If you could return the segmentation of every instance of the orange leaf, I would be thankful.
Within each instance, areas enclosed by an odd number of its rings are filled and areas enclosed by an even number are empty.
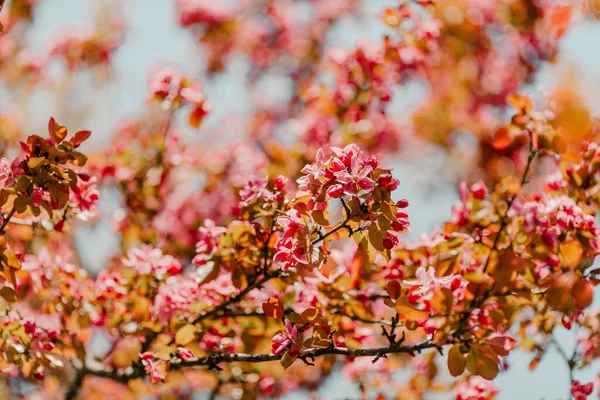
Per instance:
[[[176,332],[175,339],[178,345],[184,346],[192,342],[195,338],[196,327],[191,324],[187,324],[181,328]]]
[[[417,309],[409,303],[405,298],[401,298],[396,302],[395,307],[396,310],[400,316],[412,321],[416,321],[418,322],[423,320],[429,316],[429,312]]]
[[[450,348],[448,355],[448,368],[450,373],[454,378],[460,375],[465,371],[466,361],[464,356],[460,350],[460,345],[455,345]]]
[[[571,292],[574,301],[578,308],[583,309],[588,307],[592,303],[593,299],[594,290],[592,285],[589,281],[584,278],[580,278],[573,286]]]
[[[267,302],[262,304],[262,309],[266,316],[275,318],[280,319],[284,316],[284,307],[280,300],[274,297],[270,297]]]
[[[504,126],[497,129],[493,135],[492,144],[495,150],[500,151],[504,150],[509,147],[513,140],[513,136],[508,127]]]
[[[314,308],[310,308],[302,312],[297,324],[300,325],[310,324],[311,325],[315,325],[319,324],[322,320],[319,310],[318,310]]]
[[[566,32],[571,22],[573,11],[573,6],[569,4],[555,4],[550,8],[549,15],[549,19],[548,19],[552,36],[555,40],[561,38]]]
[[[281,359],[281,363],[284,368],[285,369],[289,368],[294,362],[296,358],[297,357],[292,357],[287,353],[289,352],[285,352],[282,357]]]
[[[67,134],[67,128],[63,126],[61,126],[53,119],[55,118],[50,118],[48,125],[48,129],[50,137],[51,137],[55,144],[59,144],[60,143],[66,138]]]
[[[582,244],[577,240],[573,240],[562,244],[560,248],[560,252],[562,256],[563,265],[568,268],[573,269],[578,267],[582,259],[584,250]]]

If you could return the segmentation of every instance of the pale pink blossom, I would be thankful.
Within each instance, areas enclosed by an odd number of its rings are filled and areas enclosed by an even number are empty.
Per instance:
[[[172,275],[180,273],[183,269],[183,265],[179,260],[172,256],[163,254],[162,250],[148,245],[143,245],[142,247],[129,250],[126,258],[122,260],[123,264],[134,269],[139,275],[151,275],[160,279],[167,274],[171,274]]]
[[[154,304],[152,308],[152,314],[160,319],[161,322],[166,323],[172,317],[178,314],[185,316],[194,302],[199,296],[200,292],[197,283],[193,280],[183,275],[174,275],[166,279],[160,286],[157,294],[154,300]]]

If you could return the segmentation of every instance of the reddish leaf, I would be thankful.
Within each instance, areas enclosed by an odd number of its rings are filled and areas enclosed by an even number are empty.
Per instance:
[[[497,355],[502,356],[507,356],[512,349],[516,346],[516,341],[512,338],[508,336],[498,336],[487,340],[486,342],[494,351]]]
[[[262,309],[266,316],[275,318],[280,319],[284,316],[284,307],[280,300],[276,298],[272,297],[267,300],[268,301],[262,304]]]
[[[76,133],[73,138],[70,139],[70,142],[74,145],[72,146],[76,148],[78,147],[91,136],[91,131],[84,130]]]
[[[570,4],[555,4],[550,8],[549,13],[549,19],[548,19],[552,36],[555,40],[561,38],[566,32],[571,22],[573,11],[573,6]]]
[[[391,298],[395,300],[400,297],[401,291],[401,285],[399,281],[394,280],[387,283],[386,289],[388,294]]]
[[[61,126],[53,119],[55,118],[50,118],[48,125],[48,128],[49,134],[55,145],[60,143],[66,138],[67,134],[67,128],[63,126]]]
[[[571,292],[574,301],[578,308],[582,309],[587,308],[591,304],[593,300],[594,290],[592,285],[589,281],[584,278],[580,278],[573,286]]]
[[[495,150],[500,151],[504,150],[509,147],[513,140],[513,136],[508,127],[505,126],[498,128],[495,132],[493,136],[492,145]]]

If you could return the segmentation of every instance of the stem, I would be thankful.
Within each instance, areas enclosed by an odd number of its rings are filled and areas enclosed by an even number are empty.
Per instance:
[[[259,280],[249,285],[243,290],[236,295],[231,297],[227,300],[214,308],[210,311],[200,315],[192,323],[194,324],[209,318],[217,317],[219,313],[226,310],[229,306],[238,302],[242,300],[244,296],[254,289],[261,287],[263,285],[270,280],[279,276],[280,275],[279,271],[275,271],[274,273],[265,275]]]
[[[531,132],[529,132],[530,141],[529,146],[529,153],[527,162],[523,173],[521,177],[520,184],[521,187],[517,193],[510,197],[507,201],[507,208],[504,214],[501,218],[501,222],[499,230],[494,240],[494,242],[489,255],[486,261],[483,271],[484,273],[488,271],[487,270],[491,257],[492,252],[496,250],[500,240],[503,231],[508,225],[508,221],[507,214],[512,208],[516,199],[520,193],[521,188],[527,182],[527,178],[532,164],[538,152],[533,148],[533,137]]]
[[[16,210],[14,207],[5,218],[1,226],[0,227],[0,234],[4,234],[5,229],[8,224],[10,220],[16,212]],[[1,8],[1,2],[0,4],[0,10]]]
[[[172,118],[175,111],[175,109],[171,108],[167,117],[166,123],[165,123],[162,134],[163,138],[163,148],[166,148],[166,144],[168,133],[170,129]]]
[[[342,229],[349,229],[350,233],[352,231],[351,227],[346,224],[352,219],[351,211],[343,199],[340,199],[345,211],[346,216],[344,220],[337,226],[330,231],[323,235],[319,231],[319,236],[311,243],[314,245],[325,239],[336,232]]]

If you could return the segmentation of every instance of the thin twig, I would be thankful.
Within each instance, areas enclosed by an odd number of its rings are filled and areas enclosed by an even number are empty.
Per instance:
[[[5,218],[4,216],[4,220],[1,226],[0,227],[0,234],[4,234],[5,229],[11,219],[16,212],[16,210],[13,206],[13,208]],[[1,8],[1,3],[0,5],[0,10]]]
[[[554,336],[549,340],[554,346],[557,350],[559,354],[563,359],[566,363],[569,370],[569,389],[568,398],[572,399],[571,386],[574,380],[574,374],[575,360],[577,353],[574,349],[573,354],[569,357],[566,352],[555,338]]]

